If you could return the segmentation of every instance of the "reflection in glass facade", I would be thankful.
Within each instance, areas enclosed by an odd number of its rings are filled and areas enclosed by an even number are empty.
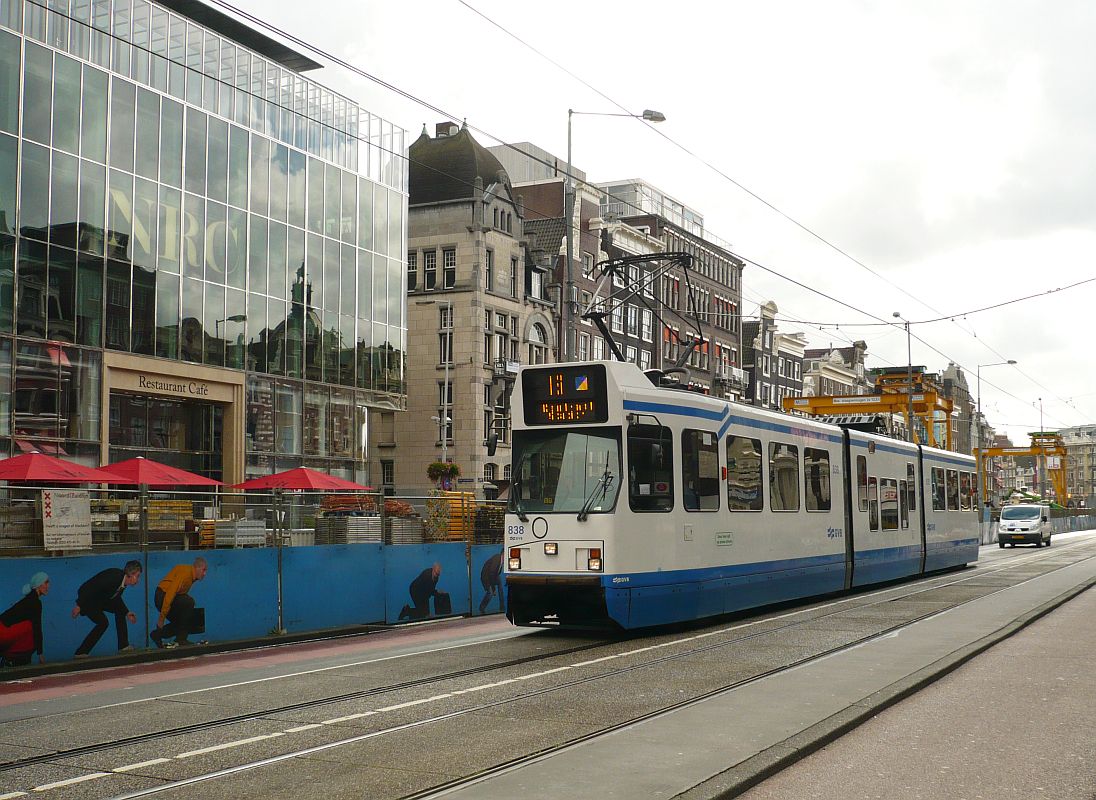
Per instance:
[[[406,170],[404,132],[286,67],[157,4],[139,0],[51,0],[49,7],[20,0],[0,0],[0,385],[0,452],[33,448],[97,461],[100,443],[102,351],[109,350],[247,371],[245,447],[249,475],[305,464],[363,480],[368,408],[400,405],[403,395]],[[105,411],[145,426],[154,408],[121,406]]]

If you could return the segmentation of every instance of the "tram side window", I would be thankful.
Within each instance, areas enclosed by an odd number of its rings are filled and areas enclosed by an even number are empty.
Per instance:
[[[916,477],[914,463],[907,463],[907,478],[906,482],[907,492],[907,500],[908,508],[910,512],[916,511],[917,507],[916,494]]]
[[[868,484],[867,493],[868,497],[869,529],[872,531],[878,531],[880,526],[877,478],[873,476],[868,478]]]
[[[908,529],[909,525],[908,482],[902,479],[899,483],[899,501],[901,524],[901,529]]]
[[[898,484],[895,479],[881,478],[880,483],[880,511],[882,530],[898,530],[900,517]]]
[[[960,506],[959,502],[960,498],[959,479],[958,471],[953,469],[948,469],[946,472],[946,487],[947,511],[959,510]]]
[[[635,424],[628,427],[628,472],[630,509],[640,512],[667,512],[673,509],[673,468],[672,435],[670,429],[659,425]]]
[[[687,511],[716,511],[719,507],[719,480],[718,439],[715,433],[708,431],[686,429],[682,434],[682,458],[683,504]]]
[[[971,496],[970,473],[964,471],[959,473],[960,489],[960,509],[968,512],[971,508]]]
[[[770,509],[774,511],[798,511],[800,507],[799,487],[800,483],[799,447],[779,442],[770,442],[769,447],[769,475]]]
[[[762,474],[762,449],[760,440],[741,436],[729,436],[726,440],[727,478],[727,494],[728,508],[733,511],[762,511],[764,506]]]
[[[867,463],[866,456],[861,455],[856,457],[856,463],[857,485],[859,511],[868,511],[868,505],[867,488],[868,484]]]
[[[945,498],[945,478],[944,469],[933,467],[931,474],[932,494],[934,511],[942,511],[946,509]]]
[[[805,502],[807,511],[831,511],[831,505],[830,466],[829,451],[811,448],[804,448],[805,487]]]

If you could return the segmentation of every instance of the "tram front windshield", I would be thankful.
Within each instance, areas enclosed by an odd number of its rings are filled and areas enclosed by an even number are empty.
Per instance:
[[[594,430],[533,430],[515,431],[513,481],[510,491],[510,510],[517,513],[603,513],[613,510],[619,489],[621,469],[620,430],[601,428]]]

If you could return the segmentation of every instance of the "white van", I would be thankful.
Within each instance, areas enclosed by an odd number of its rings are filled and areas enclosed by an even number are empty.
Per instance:
[[[1045,504],[1015,504],[1002,507],[998,529],[998,539],[999,547],[1004,548],[1005,544],[1030,543],[1038,547],[1051,545],[1052,529],[1049,506]]]

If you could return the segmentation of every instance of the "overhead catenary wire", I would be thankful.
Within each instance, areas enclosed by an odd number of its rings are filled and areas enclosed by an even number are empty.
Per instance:
[[[865,263],[773,204],[707,160],[650,123],[638,120],[673,146],[694,159],[807,234],[916,302],[939,315],[940,319],[953,323],[962,329],[957,320],[960,315],[947,315],[879,273]],[[457,1],[484,20],[574,79],[615,107],[631,115],[631,111],[615,99],[478,9],[465,0]],[[972,331],[964,331],[999,358],[1006,358],[999,351]],[[1052,392],[1029,375],[1020,371],[1033,383],[1045,392]],[[954,363],[959,361],[932,349]]]
[[[456,119],[459,115],[451,114],[436,106],[382,79],[367,72],[332,54],[306,42],[305,41],[247,13],[236,7],[222,0],[211,0],[209,1],[224,8],[229,11],[246,19],[253,24],[275,33],[282,38],[310,51],[320,56],[331,63],[335,64],[378,84],[387,90],[391,91],[434,112],[451,119]],[[809,233],[813,236],[870,272],[885,281],[894,285],[887,279],[877,273],[869,267],[834,245],[818,234],[800,223],[742,185],[729,176],[722,172],[699,156],[678,143],[656,128],[655,131],[676,147],[680,148],[691,156],[701,161],[735,185],[786,218]],[[795,284],[800,287],[824,297],[829,300],[840,303],[851,309],[876,319],[880,319],[852,305],[836,299],[797,281],[790,279]],[[507,143],[485,131],[477,128],[473,128],[503,145],[513,147]],[[941,351],[930,345],[918,336],[918,340],[930,347],[931,349],[949,360],[954,361]],[[395,152],[382,147],[378,149],[400,158],[407,158],[404,154]],[[614,101],[603,93],[598,92],[615,106],[623,110],[628,111],[624,107]],[[773,274],[789,280],[788,276],[771,270],[766,270]],[[46,8],[41,2],[35,2],[35,0],[28,0],[28,2]],[[894,286],[915,300],[917,299],[900,287]],[[462,3],[470,9],[479,14],[481,14],[466,3]],[[918,302],[927,307],[932,307],[918,299]],[[748,259],[742,259],[748,263],[753,263],[757,266],[761,267]],[[50,13],[59,13],[52,9],[48,9]],[[588,84],[585,84],[595,91],[599,91]],[[941,319],[948,319],[952,321],[950,316],[946,316]],[[119,38],[114,36],[113,32],[108,33],[113,38]],[[375,143],[370,143],[373,147],[379,147]],[[554,218],[543,214],[543,218]],[[570,74],[566,69],[557,64],[562,69]],[[988,343],[982,342],[985,346],[989,347]],[[64,15],[73,20],[74,18],[68,15]],[[1051,391],[1039,386],[1049,393]],[[81,21],[75,20],[81,24],[86,24]],[[743,258],[739,255],[735,254],[738,258]],[[492,24],[498,24],[491,20]],[[528,156],[528,154],[518,150]],[[527,43],[521,42],[527,46]]]

